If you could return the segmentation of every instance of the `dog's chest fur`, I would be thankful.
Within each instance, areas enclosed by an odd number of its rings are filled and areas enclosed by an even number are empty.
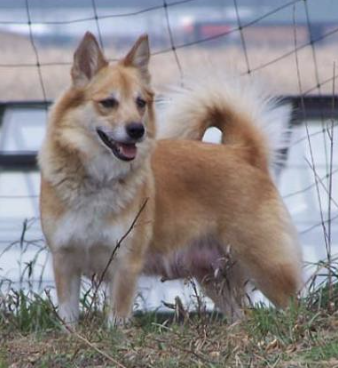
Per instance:
[[[81,178],[77,177],[72,180],[65,181],[62,187],[61,196],[68,205],[66,211],[56,221],[52,238],[53,248],[72,247],[80,247],[83,249],[88,249],[97,245],[113,248],[127,231],[133,220],[136,214],[133,212],[125,216],[121,216],[121,212],[126,212],[125,209],[133,200],[144,179],[144,175],[140,172],[139,175],[132,175],[132,183],[126,182],[127,179],[121,180],[111,175],[115,168],[112,164],[108,165],[102,160],[99,165],[92,165],[89,169],[91,175]]]
[[[112,220],[111,214],[114,213],[114,209],[116,204],[115,191],[108,189],[102,189],[96,193],[78,197],[76,208],[71,208],[66,211],[57,222],[56,226],[56,230],[53,236],[53,245],[59,248],[64,247],[74,247],[89,248],[96,245],[102,245],[110,247],[114,247],[116,243],[126,232],[133,218],[122,219],[117,216]]]

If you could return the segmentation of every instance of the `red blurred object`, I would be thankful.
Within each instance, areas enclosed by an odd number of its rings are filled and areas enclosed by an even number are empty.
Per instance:
[[[212,37],[228,33],[231,29],[232,28],[228,25],[224,24],[202,24],[199,31],[201,37],[205,38]]]

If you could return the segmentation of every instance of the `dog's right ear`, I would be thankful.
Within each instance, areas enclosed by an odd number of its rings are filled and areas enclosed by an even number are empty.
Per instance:
[[[86,32],[86,33],[77,49],[74,54],[74,58],[73,65],[71,70],[71,74],[74,86],[79,87],[84,87],[93,77],[99,70],[108,65],[108,61],[104,57],[99,45],[94,35],[90,32]]]

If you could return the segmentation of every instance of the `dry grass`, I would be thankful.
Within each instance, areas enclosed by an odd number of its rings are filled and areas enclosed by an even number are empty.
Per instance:
[[[181,367],[286,367],[338,367],[338,314],[330,315],[323,311],[315,313],[304,310],[290,310],[284,314],[272,310],[259,308],[249,312],[246,321],[230,325],[225,320],[207,315],[202,318],[192,317],[184,323],[173,322],[168,316],[144,315],[136,318],[134,324],[127,328],[110,331],[102,327],[102,320],[92,320],[91,325],[81,326],[76,334],[65,335],[64,333],[48,329],[34,333],[21,332],[9,328],[0,335],[0,367],[22,368],[43,367],[63,368],[72,367],[154,367],[158,368]]]
[[[218,43],[217,47],[190,47],[178,50],[178,57],[182,67],[183,73],[206,67],[223,69],[225,66],[237,69],[241,73],[245,73],[247,69],[242,49],[240,45]],[[38,69],[34,67],[0,67],[0,100],[31,100],[44,98],[39,80]],[[276,93],[285,94],[298,94],[299,90],[295,54],[291,55],[253,72],[266,79]],[[36,63],[36,58],[29,40],[18,36],[0,35],[1,51],[1,64]],[[159,88],[179,80],[180,73],[172,51],[164,54],[153,55],[151,66],[151,70],[155,87]],[[41,67],[42,77],[47,99],[53,99],[68,85],[70,64],[57,66],[53,65],[45,65]],[[254,70],[294,49],[294,45],[290,43],[281,47],[271,45],[259,46],[251,43],[248,48],[248,56],[250,69]],[[316,72],[311,47],[308,46],[298,52],[301,78],[302,92],[313,89],[316,94]],[[338,48],[331,44],[326,45],[316,45],[319,82],[327,81],[332,77],[333,65],[338,56]],[[43,47],[39,46],[38,50],[41,63],[71,63],[74,47]],[[108,57],[114,59],[123,55],[124,49],[117,52],[112,48],[105,50]],[[332,93],[332,81],[322,85],[322,93]]]
[[[211,368],[238,367],[282,367],[289,368],[338,367],[338,308],[328,310],[327,284],[283,312],[264,306],[256,306],[246,310],[245,320],[232,324],[227,323],[226,319],[215,313],[208,313],[203,309],[197,309],[197,313],[189,314],[179,306],[173,314],[145,313],[135,315],[130,326],[107,330],[103,313],[86,310],[87,303],[82,301],[83,315],[78,329],[71,333],[61,332],[61,325],[50,299],[43,299],[39,295],[22,292],[10,292],[0,304],[0,368],[42,368],[101,367],[140,368],[151,367],[158,368],[207,367]]]

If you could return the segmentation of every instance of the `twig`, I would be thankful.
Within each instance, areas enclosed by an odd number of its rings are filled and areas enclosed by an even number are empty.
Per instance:
[[[170,346],[180,351],[193,355],[206,363],[213,363],[211,360],[203,356],[202,354],[198,353],[192,349],[188,349],[184,348],[179,345],[172,342]],[[159,343],[164,343],[164,341],[154,337],[153,339]]]
[[[311,136],[309,130],[305,105],[301,79],[299,61],[298,57],[297,38],[297,32],[295,18],[295,7],[294,5],[293,12],[294,38],[295,50],[295,59],[299,92],[301,99],[301,105],[303,113],[303,118],[305,126],[308,143],[311,162],[312,169],[314,176],[316,191],[320,213],[321,221],[321,225],[323,229],[326,252],[328,255],[328,245],[327,232],[324,219],[322,204],[319,186],[318,177],[319,177],[316,171],[315,164],[313,149],[311,140]],[[325,126],[322,126],[324,131]]]
[[[200,320],[202,317],[202,309],[206,309],[204,308],[203,307],[204,303],[202,301],[197,289],[196,283],[194,281],[192,277],[189,277],[189,282],[192,287],[194,294],[195,297],[197,302],[197,313]]]
[[[333,157],[334,131],[333,127],[334,121],[332,115],[331,124],[331,132],[328,128],[328,134],[330,141],[330,153],[329,172],[330,176],[329,177],[329,185],[328,216],[328,246],[329,250],[328,255],[328,297],[329,298],[328,303],[328,310],[332,312],[333,310],[332,300],[333,296],[332,270],[331,267],[332,262],[331,255],[332,250],[331,247],[332,246],[331,239],[331,213],[332,191],[332,185]],[[333,67],[333,80],[332,93],[333,99],[332,106],[333,112],[335,107],[334,101],[335,91],[335,69],[336,67],[334,62]]]
[[[56,308],[52,301],[50,296],[48,292],[45,290],[45,294],[46,294],[48,299],[51,304],[53,311],[53,312],[58,320],[67,331],[68,332],[79,340],[83,342],[88,346],[93,349],[111,362],[117,365],[118,367],[123,368],[128,368],[110,355],[98,348],[85,337],[80,334],[68,326],[65,322],[59,315],[56,310]]]
[[[71,335],[72,334],[77,338],[93,349],[101,355],[113,363],[117,365],[121,368],[126,368],[126,366],[121,363],[105,352],[98,348],[86,338],[75,331],[71,331]]]
[[[20,246],[20,253],[19,266],[20,280],[19,278],[20,284],[20,289],[22,289],[23,276],[22,265],[22,259],[24,251],[23,249],[24,247],[25,236],[26,234],[28,221],[26,218],[23,223],[22,231],[21,234],[19,242]]]
[[[91,311],[93,305],[96,299],[99,288],[100,287],[109,268],[114,258],[116,253],[120,247],[123,242],[131,232],[135,226],[135,225],[139,218],[145,208],[148,201],[148,197],[142,205],[139,210],[127,231],[121,238],[117,243],[113,250],[107,263],[105,268],[102,273],[98,283],[95,287],[94,294],[89,306],[88,311],[88,312]],[[85,320],[87,319],[88,313],[87,314]]]

